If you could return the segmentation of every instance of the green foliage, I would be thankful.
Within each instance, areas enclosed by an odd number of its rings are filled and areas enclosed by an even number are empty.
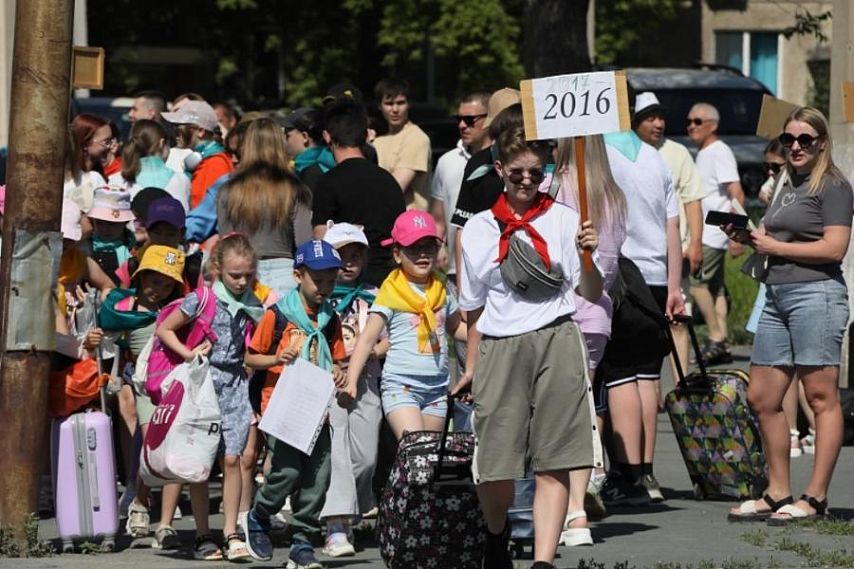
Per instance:
[[[620,62],[626,55],[636,50],[657,34],[650,28],[665,26],[676,18],[682,4],[681,0],[616,0],[608,2],[597,1],[596,6],[596,59],[599,64],[612,64]]]
[[[808,104],[822,111],[827,116],[829,116],[830,100],[830,60],[820,60],[807,63],[813,80],[808,92]]]
[[[768,536],[767,530],[759,529],[743,533],[740,537],[741,540],[748,544],[753,545],[757,547],[762,547],[766,544]]]
[[[23,526],[24,534],[23,550],[12,528],[8,527],[0,527],[0,558],[17,558],[22,557],[39,558],[52,556],[55,552],[49,542],[44,541],[39,538],[39,517],[35,514],[30,514],[24,522]]]
[[[752,335],[744,329],[751,313],[758,290],[758,283],[740,271],[740,267],[747,259],[752,250],[747,248],[741,256],[734,258],[727,253],[725,257],[725,282],[729,297],[729,309],[727,322],[729,342],[735,344],[748,344],[752,342]]]
[[[854,524],[847,520],[830,516],[827,517],[803,522],[798,526],[801,527],[812,529],[823,535],[850,536],[854,536]]]
[[[819,14],[814,14],[805,9],[798,9],[795,14],[795,24],[782,30],[782,34],[788,39],[794,36],[813,36],[819,43],[824,43],[829,41],[829,37],[823,32],[822,27],[823,22],[830,20],[832,16],[831,12],[827,11]]]
[[[793,552],[804,559],[809,566],[818,567],[854,568],[854,555],[848,553],[846,549],[832,550],[824,548],[819,548],[807,543],[797,541],[788,537],[784,537],[777,542],[775,548],[781,551],[788,551]]]
[[[377,37],[377,44],[386,51],[381,64],[393,73],[407,64],[424,62],[431,51],[442,67],[451,66],[456,73],[452,94],[458,96],[469,90],[486,90],[508,84],[515,85],[524,76],[518,49],[520,31],[518,22],[507,12],[501,0],[470,0],[466,2],[455,0],[400,0],[385,4]]]

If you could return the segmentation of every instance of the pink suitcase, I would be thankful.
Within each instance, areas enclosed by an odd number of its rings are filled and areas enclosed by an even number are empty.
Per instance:
[[[62,540],[63,552],[73,551],[75,539],[85,540],[102,537],[102,550],[111,551],[115,548],[115,537],[119,526],[115,460],[110,417],[103,412],[90,410],[55,420],[52,427],[52,459],[56,520],[58,532]]]

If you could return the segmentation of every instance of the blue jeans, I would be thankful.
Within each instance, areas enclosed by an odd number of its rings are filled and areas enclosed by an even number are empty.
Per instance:
[[[766,285],[766,304],[759,319],[751,359],[753,365],[786,367],[801,366],[840,366],[841,348],[844,332],[848,324],[849,312],[847,288],[843,279],[839,278],[820,281]]]
[[[273,289],[280,298],[285,296],[291,290],[297,287],[297,284],[293,277],[294,267],[293,259],[285,258],[274,258],[270,259],[265,259],[258,262],[257,273],[258,280],[263,284]]]

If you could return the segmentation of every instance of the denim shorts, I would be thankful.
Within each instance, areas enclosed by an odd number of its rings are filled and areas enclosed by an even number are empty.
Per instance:
[[[297,284],[293,277],[294,269],[294,263],[293,259],[285,258],[271,258],[258,261],[257,277],[260,282],[276,291],[277,295],[282,298],[291,290],[296,288]]]
[[[841,347],[844,333],[848,323],[849,313],[847,288],[843,279],[839,278],[820,281],[783,284],[770,284],[766,286],[766,303],[758,322],[751,359],[751,365],[788,367],[799,366],[840,366]]]
[[[383,411],[387,415],[398,409],[407,407],[419,409],[423,414],[433,415],[444,418],[447,412],[447,394],[449,386],[448,375],[410,377],[394,374],[384,373],[380,385]]]

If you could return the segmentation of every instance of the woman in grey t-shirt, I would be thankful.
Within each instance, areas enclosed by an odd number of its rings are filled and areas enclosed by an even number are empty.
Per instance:
[[[838,379],[842,340],[849,314],[847,288],[842,275],[841,262],[848,248],[854,205],[851,186],[831,160],[832,146],[826,119],[820,111],[810,107],[801,107],[789,114],[779,139],[786,150],[788,179],[768,209],[762,226],[750,234],[750,242],[757,252],[768,256],[766,304],[759,320],[752,353],[748,399],[758,418],[769,469],[769,487],[763,499],[747,501],[731,511],[730,520],[768,520],[768,525],[784,525],[792,521],[825,515],[827,508],[827,490],[842,442],[843,422],[838,395]],[[795,377],[801,378],[816,421],[815,461],[811,480],[799,499],[793,500],[790,489],[789,464],[789,428],[782,407],[783,396]]]

